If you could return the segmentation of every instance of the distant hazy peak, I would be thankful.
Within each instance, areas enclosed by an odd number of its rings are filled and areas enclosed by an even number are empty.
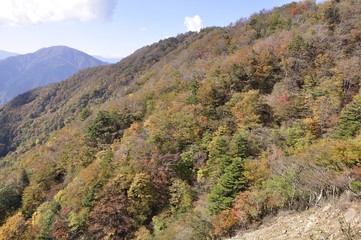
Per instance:
[[[83,52],[66,46],[54,46],[52,47],[42,48],[33,53],[23,54],[9,57],[0,61],[0,105],[3,104],[19,94],[31,89],[51,83],[64,80],[80,70],[101,65],[106,65],[106,63]]]
[[[19,55],[17,54],[19,53],[7,52],[9,51],[0,50],[0,60],[3,59],[13,56]]]

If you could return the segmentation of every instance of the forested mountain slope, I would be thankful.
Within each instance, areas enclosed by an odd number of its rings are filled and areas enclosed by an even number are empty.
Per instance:
[[[55,46],[53,47],[43,48],[33,53],[13,56],[2,60],[0,60],[0,103],[1,105],[18,95],[36,87],[43,86],[47,84],[64,80],[80,70],[91,67],[107,64],[81,51],[64,46]]]
[[[27,92],[14,99],[0,109],[0,167],[0,239],[214,239],[229,235],[283,209],[303,210],[331,196],[336,197],[348,189],[358,200],[361,187],[361,101],[360,84],[361,2],[349,0],[324,2],[320,4],[310,1],[289,4],[269,11],[264,11],[224,28],[207,28],[198,33],[188,33],[164,40],[141,49],[114,65],[98,67],[82,71],[65,81]]]

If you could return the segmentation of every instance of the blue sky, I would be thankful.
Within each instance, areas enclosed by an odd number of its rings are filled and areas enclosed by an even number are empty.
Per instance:
[[[141,47],[158,41],[164,38],[169,37],[192,30],[197,30],[201,27],[218,26],[226,26],[239,19],[250,15],[263,9],[271,9],[275,6],[279,6],[293,1],[284,0],[166,0],[0,0],[0,50],[21,53],[28,53],[44,47],[59,45],[64,45],[81,50],[93,55],[100,55],[106,57],[125,57]]]

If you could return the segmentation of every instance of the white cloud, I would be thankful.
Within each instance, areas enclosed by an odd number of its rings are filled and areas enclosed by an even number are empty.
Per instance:
[[[188,31],[195,31],[199,32],[203,26],[202,23],[202,19],[197,15],[193,16],[195,17],[185,17],[184,23],[186,26]]]
[[[70,19],[84,22],[99,19],[110,19],[116,6],[118,0],[0,0],[0,24],[15,25],[24,25],[49,22],[57,22]]]
[[[142,27],[141,26],[140,31],[147,31],[147,28],[146,27]]]

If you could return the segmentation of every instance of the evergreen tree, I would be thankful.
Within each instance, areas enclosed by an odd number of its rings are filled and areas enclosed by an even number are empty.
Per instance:
[[[341,113],[339,128],[338,132],[338,136],[342,138],[348,138],[357,135],[361,128],[361,98],[360,96],[356,96],[351,104],[343,110],[342,115]]]
[[[224,172],[227,166],[229,166],[232,162],[230,154],[230,135],[229,131],[227,127],[221,126],[214,135],[213,140],[208,144],[209,159],[207,163],[208,168],[209,172],[209,176],[214,179],[218,179]]]
[[[239,157],[243,159],[247,158],[249,156],[248,145],[246,135],[247,133],[243,131],[239,132],[238,132],[233,136],[231,144],[231,153],[233,157]]]
[[[7,183],[3,185],[0,185],[0,223],[11,213],[20,207],[21,203],[21,196],[19,192],[19,190],[16,186],[15,183]]]
[[[218,184],[211,188],[211,192],[209,198],[210,205],[209,209],[213,215],[225,209],[229,208],[232,204],[234,199],[239,192],[245,189],[245,185],[246,181],[242,174],[243,170],[243,159],[239,158],[235,158],[232,163],[232,164],[227,167],[224,174],[220,178]]]

